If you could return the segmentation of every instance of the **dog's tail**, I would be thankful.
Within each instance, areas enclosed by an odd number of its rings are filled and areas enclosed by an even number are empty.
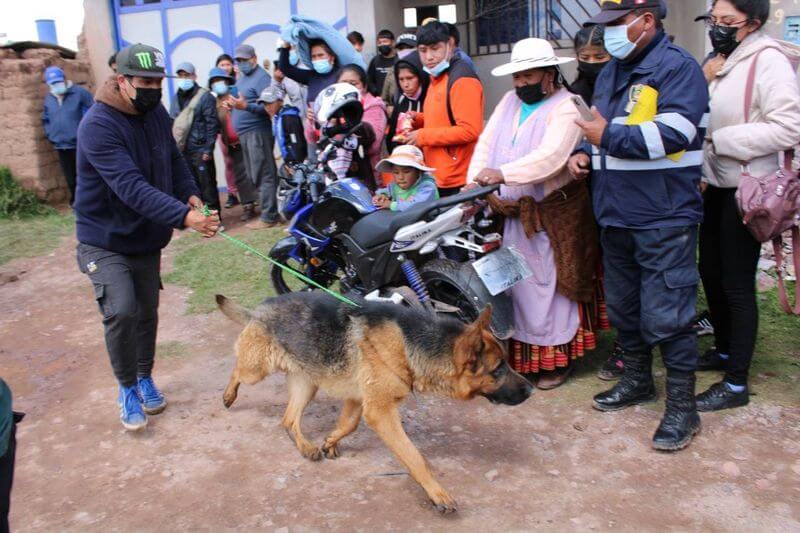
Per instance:
[[[246,325],[253,317],[252,313],[245,308],[220,294],[216,294],[215,298],[218,305],[223,314],[233,321],[242,325]]]

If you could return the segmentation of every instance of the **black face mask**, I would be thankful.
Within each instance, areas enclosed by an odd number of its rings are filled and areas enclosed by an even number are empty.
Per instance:
[[[393,48],[389,45],[381,45],[377,47],[379,53],[384,56],[388,56],[391,52]]]
[[[607,62],[599,62],[591,63],[582,61],[578,61],[578,70],[581,75],[589,80],[594,81],[597,77],[602,69],[606,66]]]
[[[546,96],[542,89],[541,83],[530,85],[515,88],[516,95],[526,104],[530,105],[538,102],[544,99]]]
[[[709,30],[709,35],[712,45],[714,51],[721,55],[728,56],[738,47],[739,43],[736,39],[736,34],[739,28],[725,26],[713,25]]]
[[[162,97],[162,88],[136,88],[136,97],[131,99],[132,103],[136,110],[143,114],[147,113],[157,107],[161,101]]]

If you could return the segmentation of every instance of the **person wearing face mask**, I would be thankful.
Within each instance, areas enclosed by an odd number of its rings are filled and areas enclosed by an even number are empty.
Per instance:
[[[289,58],[291,44],[284,42],[280,43],[278,67],[287,77],[307,87],[307,103],[309,108],[313,107],[313,103],[321,90],[336,82],[339,73],[340,67],[337,57],[325,41],[317,39],[309,39],[308,44],[312,69],[303,69],[291,64]]]
[[[702,218],[702,199],[698,190],[701,174],[703,129],[700,124],[708,103],[708,92],[701,68],[688,52],[671,43],[662,29],[663,4],[658,0],[602,0],[601,11],[590,20],[589,24],[605,24],[604,45],[613,58],[601,72],[596,80],[591,120],[578,119],[586,138],[568,163],[571,173],[581,179],[590,173],[594,213],[601,230],[605,294],[609,317],[624,353],[624,370],[619,382],[611,389],[595,396],[593,406],[600,411],[614,411],[654,399],[656,393],[652,373],[652,348],[659,346],[666,369],[666,410],[651,442],[655,449],[667,451],[684,449],[700,429],[694,394],[698,352],[696,335],[692,329],[699,278],[696,263],[697,227]]]
[[[398,58],[395,48],[395,36],[389,29],[383,29],[378,32],[376,42],[376,46],[378,53],[370,62],[367,70],[368,88],[371,94],[378,96],[381,94],[387,75],[391,72]]]
[[[209,84],[210,94],[216,98],[217,117],[220,125],[219,143],[223,154],[225,158],[226,178],[228,182],[228,196],[230,205],[226,204],[226,208],[242,203],[242,213],[239,220],[246,222],[255,217],[255,201],[257,197],[257,191],[247,174],[240,140],[234,128],[230,109],[224,104],[230,97],[231,88],[235,82],[233,77],[224,69],[216,67],[209,72]],[[230,198],[234,194],[236,199],[235,203],[230,202]],[[230,185],[232,180],[235,192],[231,192]]]
[[[583,356],[583,336],[591,330],[589,319],[595,291],[595,268],[598,254],[597,233],[591,211],[589,192],[585,181],[573,179],[566,167],[570,155],[581,140],[582,133],[575,121],[578,113],[564,84],[558,67],[575,59],[556,57],[551,44],[544,39],[528,38],[514,44],[509,62],[494,69],[492,75],[498,77],[510,75],[513,86],[496,107],[479,139],[469,166],[467,182],[482,185],[502,184],[499,193],[488,198],[494,212],[505,215],[503,245],[514,247],[524,255],[534,275],[511,288],[515,333],[510,345],[510,362],[515,370],[538,380],[537,388],[552,389],[564,383],[572,371],[575,359]]]
[[[570,91],[581,96],[587,104],[591,104],[593,97],[596,79],[600,72],[612,58],[605,49],[603,41],[603,25],[594,25],[580,29],[574,37],[574,43],[578,64],[578,74],[576,78],[569,86]]]
[[[454,53],[451,37],[447,27],[439,21],[432,21],[419,28],[417,35],[418,51],[424,71],[430,75],[430,83],[423,105],[424,113],[411,112],[414,130],[405,136],[405,143],[421,147],[426,160],[432,167],[437,168],[436,178],[440,196],[456,195],[466,182],[467,170],[478,138],[483,128],[483,109],[484,105],[483,88],[473,69]]]
[[[244,44],[237,47],[234,54],[239,72],[237,83],[238,97],[231,96],[223,103],[232,110],[233,125],[241,143],[247,174],[254,185],[260,191],[261,211],[260,219],[247,225],[252,229],[262,229],[275,226],[280,223],[277,207],[277,168],[273,153],[274,141],[270,119],[263,106],[257,102],[261,92],[271,84],[271,77],[259,64],[254,47]]]
[[[44,100],[44,106],[42,114],[42,124],[47,138],[53,145],[58,155],[60,165],[69,190],[69,203],[71,207],[74,203],[76,183],[76,148],[78,127],[82,118],[94,103],[93,97],[87,90],[68,81],[60,68],[52,66],[45,69],[44,80],[50,90]]]
[[[224,207],[227,209],[240,204],[237,182],[237,177],[234,161],[231,155],[228,151],[228,145],[224,142],[223,135],[220,135],[218,144],[223,155],[225,170],[225,177],[227,188],[227,199]],[[235,84],[234,60],[229,54],[222,54],[215,60],[215,68],[222,70],[232,80],[232,84]],[[220,113],[224,112],[220,104],[225,100],[217,95],[218,111]],[[226,121],[230,122],[230,111],[225,113]],[[221,128],[226,128],[226,123],[221,121]],[[238,137],[236,137],[236,144],[239,145]],[[225,94],[229,94],[228,89]],[[235,131],[231,132],[235,135]]]
[[[390,115],[393,113],[394,102],[398,96],[398,88],[394,68],[386,77],[381,92],[381,98],[387,106],[387,110]],[[416,34],[405,33],[398,36],[396,47],[397,57],[398,62],[416,51],[417,45]],[[420,73],[422,71],[420,64]]]
[[[163,52],[145,44],[134,44],[120,50],[117,56],[117,72],[98,89],[95,103],[85,115],[78,129],[78,170],[75,204],[78,267],[92,282],[96,302],[103,319],[106,346],[114,374],[119,384],[118,403],[122,425],[128,430],[139,430],[147,426],[147,415],[160,413],[166,406],[166,400],[152,379],[157,333],[161,251],[169,242],[175,229],[191,228],[207,237],[213,236],[219,228],[218,213],[203,214],[200,193],[190,170],[173,137],[171,121],[162,103],[162,82],[165,76]]]
[[[216,177],[216,169],[213,155],[215,142],[220,129],[215,96],[206,89],[199,86],[196,81],[197,76],[194,65],[188,62],[178,64],[176,70],[177,78],[176,83],[178,88],[175,98],[171,100],[170,115],[174,119],[173,130],[177,142],[185,157],[201,191],[201,200],[213,210],[220,211],[220,203]]]
[[[800,60],[800,46],[772,39],[762,29],[769,17],[770,0],[715,0],[706,22],[714,53],[704,66],[710,93],[710,116],[704,144],[704,219],[700,227],[699,266],[714,329],[715,346],[699,358],[698,370],[723,370],[724,378],[696,397],[699,411],[711,411],[742,406],[749,403],[748,375],[758,332],[758,313],[755,282],[761,246],[742,222],[735,197],[742,173],[742,163],[747,164],[752,176],[769,176],[783,166],[781,153],[793,149],[800,141],[800,95],[795,68]],[[749,120],[745,119],[747,77],[754,67],[754,82],[749,110]]]

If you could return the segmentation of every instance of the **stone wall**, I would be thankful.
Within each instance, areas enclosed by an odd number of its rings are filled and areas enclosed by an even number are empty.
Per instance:
[[[18,53],[10,49],[0,49],[0,165],[9,167],[14,177],[22,186],[35,192],[39,198],[51,204],[64,203],[68,197],[68,189],[60,168],[56,152],[45,136],[41,121],[43,101],[49,89],[43,81],[44,70],[49,66],[58,66],[64,71],[67,79],[92,91],[92,78],[88,62],[80,59],[63,59],[57,50],[45,49],[31,49]]]

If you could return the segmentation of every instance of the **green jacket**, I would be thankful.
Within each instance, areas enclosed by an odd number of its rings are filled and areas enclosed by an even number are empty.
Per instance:
[[[9,445],[11,432],[13,425],[12,401],[11,392],[6,383],[0,377],[0,457],[5,456]]]

